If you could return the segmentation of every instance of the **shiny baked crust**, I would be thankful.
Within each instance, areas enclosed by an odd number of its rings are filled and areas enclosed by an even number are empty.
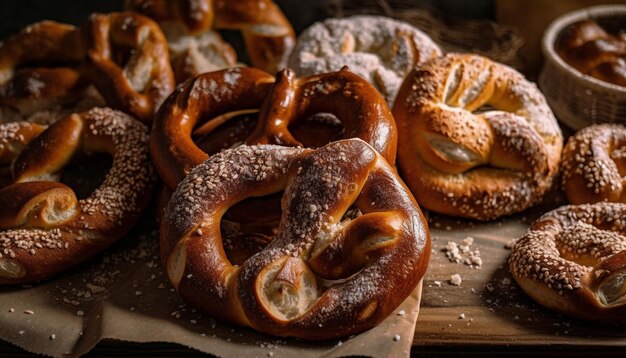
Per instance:
[[[329,339],[353,334],[369,328],[381,321],[407,297],[423,276],[429,260],[430,240],[425,220],[413,198],[393,169],[371,146],[357,138],[334,142],[316,150],[269,145],[243,146],[216,154],[194,169],[180,184],[170,200],[161,227],[161,257],[170,281],[186,302],[214,317],[276,335],[316,339]],[[222,239],[221,218],[228,208],[245,198],[272,194],[282,192],[282,215],[277,233],[266,247],[240,265],[233,265],[225,253],[227,242]],[[342,219],[350,207],[356,207],[362,214],[353,219]]]

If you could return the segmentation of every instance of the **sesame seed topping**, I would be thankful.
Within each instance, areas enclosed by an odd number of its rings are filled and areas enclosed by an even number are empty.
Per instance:
[[[102,138],[111,142],[113,148],[113,163],[101,186],[96,189],[89,197],[78,201],[80,216],[61,226],[46,229],[22,227],[0,231],[0,256],[13,258],[18,262],[25,261],[36,267],[39,260],[46,260],[47,253],[53,251],[80,252],[74,248],[82,240],[86,246],[91,239],[98,240],[102,234],[98,230],[110,231],[110,226],[130,226],[128,222],[134,222],[140,211],[154,180],[149,155],[148,143],[149,139],[147,127],[126,114],[106,108],[95,108],[86,112],[66,118],[67,120],[79,118],[84,124],[82,135],[86,138]],[[89,152],[92,140],[84,140],[83,148]],[[23,165],[28,167],[29,163],[21,163],[19,158],[14,166]],[[75,261],[75,257],[65,257],[69,261]],[[105,238],[111,242],[113,237]],[[23,180],[34,180],[32,177]]]
[[[567,291],[575,291],[582,288],[588,277],[593,272],[595,265],[626,249],[626,220],[622,219],[626,211],[626,205],[615,203],[600,203],[574,206],[565,206],[548,213],[537,220],[523,237],[517,240],[512,250],[509,265],[515,279],[520,282],[519,278],[528,278],[562,295]],[[599,276],[604,276],[602,271]],[[593,274],[598,275],[598,271]]]

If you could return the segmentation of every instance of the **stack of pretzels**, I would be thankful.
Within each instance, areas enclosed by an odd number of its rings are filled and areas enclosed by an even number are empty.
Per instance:
[[[273,1],[175,1],[126,1],[126,9],[139,11],[92,15],[79,27],[51,22],[35,23],[0,45],[0,161],[5,167],[0,194],[0,283],[13,284],[47,279],[95,255],[127,234],[146,206],[156,185],[153,165],[162,181],[158,202],[163,266],[174,287],[188,303],[215,317],[277,335],[324,339],[354,334],[378,324],[402,303],[421,281],[429,262],[430,242],[426,221],[416,202],[395,171],[397,128],[385,98],[369,83],[346,68],[300,77],[284,66],[295,42],[294,31]],[[61,180],[63,169],[97,151],[112,155],[113,163],[102,184],[85,198]],[[215,29],[241,29],[254,68],[238,67]],[[225,48],[224,70],[207,72],[197,55],[217,58]],[[208,36],[217,41],[209,50],[189,43],[207,41]]]
[[[216,318],[271,334],[312,339],[329,339],[358,333],[381,322],[408,297],[424,276],[430,257],[430,234],[420,206],[440,214],[485,221],[519,213],[542,201],[555,188],[560,170],[564,189],[573,204],[625,200],[626,136],[622,127],[608,125],[584,130],[569,141],[562,156],[564,136],[538,87],[509,67],[473,54],[444,53],[421,31],[398,21],[368,15],[316,24],[296,43],[292,26],[273,1],[126,0],[126,12],[93,15],[79,27],[46,21],[33,25],[0,44],[0,163],[6,167],[0,174],[0,283],[15,284],[48,278],[91,257],[128,233],[150,200],[153,188],[160,188],[157,198],[161,261],[171,284],[188,304]],[[541,218],[515,247],[510,260],[511,270],[521,286],[541,303],[576,315],[584,305],[595,305],[595,310],[578,316],[609,321],[622,310],[623,252],[626,246],[622,216],[624,203],[564,207]],[[88,197],[81,197],[59,179],[63,168],[93,152],[109,153],[114,161],[103,183]],[[240,65],[233,49],[216,31],[224,29],[241,30],[253,68]]]

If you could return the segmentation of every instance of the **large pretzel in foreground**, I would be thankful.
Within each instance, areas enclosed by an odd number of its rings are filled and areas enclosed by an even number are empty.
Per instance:
[[[87,84],[80,72],[79,68],[84,56],[84,46],[79,32],[74,26],[50,21],[44,21],[30,25],[17,34],[0,43],[0,107],[6,107],[0,109],[0,123],[4,122],[25,120],[38,111],[46,110],[78,100]]]
[[[236,138],[218,138],[220,142],[255,144],[277,144],[302,147],[302,142],[292,132],[292,126],[312,115],[322,112],[334,114],[344,127],[338,138],[360,138],[372,145],[390,163],[394,164],[397,138],[394,120],[384,100],[369,83],[345,69],[340,71],[296,79],[292,71],[287,70],[279,73],[277,80],[262,71],[250,68],[236,68],[201,75],[187,82],[170,96],[163,105],[155,119],[152,132],[151,151],[157,171],[168,187],[172,189],[188,174],[191,169],[210,157],[191,139],[194,130],[207,134],[229,121],[238,120],[232,114],[260,111],[256,126],[251,132],[241,131]],[[329,137],[324,144],[334,139]]]
[[[152,168],[149,158],[147,128],[136,120],[122,113],[108,109],[97,108],[80,114],[75,114],[57,122],[39,135],[40,128],[31,128],[32,124],[17,123],[5,124],[0,131],[0,157],[7,159],[20,150],[15,148],[33,136],[40,135],[19,154],[13,165],[13,181],[11,185],[0,189],[0,233],[0,284],[22,283],[49,277],[89,258],[126,234],[138,218],[148,201],[153,183]],[[113,164],[103,183],[89,197],[78,200],[73,190],[64,184],[54,181],[58,172],[79,152],[104,152],[113,155]]]
[[[276,335],[320,339],[340,337],[367,329],[381,321],[409,295],[426,271],[430,250],[430,242],[425,220],[416,203],[391,166],[371,147],[359,139],[334,142],[316,150],[265,145],[240,147],[217,154],[196,168],[182,181],[169,203],[161,228],[161,254],[169,279],[186,302],[217,318]],[[250,196],[261,196],[283,191],[282,218],[276,235],[269,245],[240,265],[233,265],[225,252],[220,219],[229,207]],[[353,219],[341,220],[352,206],[363,214]]]
[[[450,215],[486,220],[521,211],[538,202],[550,187],[557,173],[562,147],[562,134],[550,109],[537,87],[524,79],[522,75],[510,68],[476,55],[449,54],[420,65],[406,77],[394,104],[393,111],[399,130],[398,164],[400,171],[419,203],[427,209]]]
[[[173,91],[175,86],[174,75],[170,64],[167,43],[162,31],[156,23],[147,17],[128,12],[128,13],[93,14],[82,27],[87,49],[87,60],[85,66],[89,77],[110,107],[121,110],[149,123],[164,99]]]
[[[286,67],[287,59],[295,45],[295,33],[290,23],[277,5],[271,0],[153,0],[126,0],[126,8],[146,15],[159,21],[174,20],[182,22],[191,34],[197,34],[210,29],[229,29],[242,31],[248,54],[254,66],[270,73],[274,73]]]
[[[513,276],[526,293],[542,305],[569,315],[590,320],[611,323],[626,324],[626,245],[626,205],[619,203],[600,203],[591,205],[565,206],[548,213],[533,223],[527,234],[518,240],[512,250],[509,265]]]

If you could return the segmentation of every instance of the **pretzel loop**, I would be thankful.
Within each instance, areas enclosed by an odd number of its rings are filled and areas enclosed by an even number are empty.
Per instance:
[[[295,46],[295,33],[290,23],[277,5],[271,0],[180,0],[176,1],[156,0],[126,0],[126,9],[140,12],[162,23],[173,20],[180,22],[189,34],[198,36],[212,29],[218,30],[223,29],[238,30],[242,32],[248,55],[254,67],[259,68],[270,73],[274,73],[286,67],[287,58]]]
[[[397,139],[395,123],[383,98],[365,81],[345,68],[339,71],[296,79],[294,72],[289,69],[279,73],[273,91],[261,109],[260,119],[255,130],[247,140],[247,144],[265,143],[298,146],[302,144],[292,134],[289,126],[298,121],[318,113],[329,113],[335,115],[343,125],[342,138],[359,138],[369,143],[391,163],[395,163]]]
[[[84,55],[84,47],[78,31],[74,26],[50,21],[43,21],[29,26],[0,44],[0,105],[8,106],[13,111],[17,111],[17,120],[22,120],[38,111],[49,108],[57,104],[64,104],[75,99],[78,92],[85,87],[86,83],[77,69]],[[12,121],[12,118],[7,118],[0,112],[0,122]]]
[[[626,224],[623,219],[626,212],[626,205],[619,203],[600,203],[591,205],[576,205],[562,207],[546,214],[534,223],[526,234],[516,242],[509,260],[509,265],[514,277],[526,293],[543,305],[555,310],[581,318],[598,321],[625,324],[624,314],[626,310],[626,292],[624,284],[626,277]]]
[[[0,124],[0,165],[10,165],[15,158],[21,153],[25,146],[31,142],[43,132],[47,127],[47,126],[35,123],[21,121],[23,122],[13,122]]]
[[[237,68],[204,74],[186,82],[183,86],[178,88],[165,102],[155,120],[152,131],[151,148],[157,170],[162,178],[170,189],[174,190],[178,184],[189,172],[194,167],[208,158],[208,154],[202,151],[192,140],[192,133],[196,127],[205,127],[205,133],[212,131],[205,126],[216,123],[213,128],[235,117],[219,117],[230,113],[253,109],[258,109],[269,91],[274,78],[270,75],[258,70],[250,68]]]
[[[371,327],[391,312],[413,289],[423,274],[429,254],[429,240],[424,219],[411,196],[390,167],[376,151],[360,139],[337,141],[317,150],[269,146],[241,147],[218,154],[196,168],[183,180],[171,199],[164,218],[161,235],[162,255],[168,275],[174,286],[186,301],[216,317],[274,334],[320,339],[346,335]],[[220,229],[220,219],[229,207],[251,196],[261,196],[283,191],[282,215],[276,236],[266,247],[239,266],[233,266],[226,255]],[[344,214],[353,206],[363,214],[352,220],[344,218]]]
[[[334,114],[343,125],[343,132],[334,134],[341,138],[361,138],[378,150],[390,163],[394,163],[397,138],[395,123],[384,100],[367,82],[346,70],[298,79],[288,70],[280,73],[275,83],[273,77],[259,70],[248,68],[237,68],[204,74],[187,82],[169,97],[156,117],[152,133],[151,148],[157,170],[170,189],[174,188],[192,168],[209,157],[192,140],[192,133],[199,132],[206,135],[221,125],[236,118],[228,113],[236,113],[260,111],[256,126],[252,132],[243,131],[236,133],[237,138],[229,142],[253,144],[278,144],[298,146],[303,143],[293,133],[290,126],[302,122],[309,117],[321,112]],[[226,143],[228,138],[217,138]]]
[[[273,0],[253,0],[239,1],[215,0],[215,20],[214,27],[218,29],[236,29],[242,31],[248,54],[254,66],[262,69],[270,73],[274,73],[285,68],[290,54],[295,46],[295,33],[288,20]]]
[[[93,14],[82,28],[86,43],[89,44],[86,67],[90,78],[109,105],[138,117],[143,121],[149,123],[162,102],[174,89],[174,76],[170,65],[166,39],[158,25],[148,18],[135,13],[111,13],[106,15],[100,14]]]
[[[562,134],[544,98],[536,87],[512,69],[476,55],[449,54],[423,64],[407,76],[394,105],[393,113],[398,124],[400,137],[399,154],[399,168],[421,204],[432,210],[446,214],[484,220],[491,219],[523,210],[535,204],[551,186],[558,169],[562,146]]]
[[[147,203],[153,181],[147,146],[148,140],[147,127],[125,114],[108,109],[95,108],[87,112],[75,114],[57,122],[42,133],[23,150],[15,160],[13,167],[13,183],[0,191],[0,204],[3,208],[0,218],[0,240],[2,247],[0,254],[0,284],[27,282],[48,277],[89,258],[123,236],[134,223]],[[55,182],[59,172],[79,152],[103,152],[113,155],[113,164],[103,183],[88,198],[78,199],[73,190],[64,184]],[[19,135],[13,134],[8,141],[20,139]],[[24,123],[12,124],[19,129]]]
[[[626,203],[626,146],[626,127],[616,124],[602,124],[589,126],[581,130],[569,139],[564,149],[562,166],[562,180],[563,188],[569,201],[573,204],[593,203],[605,201]]]

